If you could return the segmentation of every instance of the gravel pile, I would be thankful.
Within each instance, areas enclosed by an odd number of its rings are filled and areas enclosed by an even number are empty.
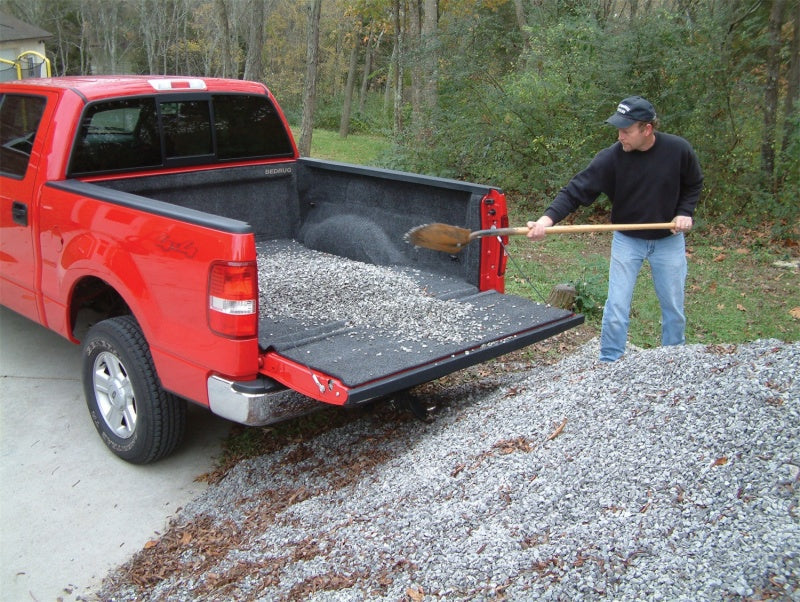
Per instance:
[[[259,304],[261,318],[278,321],[288,318],[302,322],[310,326],[342,321],[349,326],[360,326],[392,332],[398,340],[433,340],[459,343],[472,340],[486,329],[487,314],[468,303],[434,297],[413,277],[422,275],[416,270],[370,264],[308,249],[295,241],[271,241],[260,245],[258,259],[260,299]]]
[[[800,345],[768,340],[740,346],[691,346],[631,352],[615,364],[599,364],[595,341],[558,364],[509,377],[488,392],[477,380],[450,387],[432,423],[408,421],[375,411],[314,438],[242,463],[184,510],[163,540],[111,577],[102,595],[107,599],[307,600],[647,600],[800,599]],[[138,590],[130,584],[150,555],[157,555],[160,575]]]

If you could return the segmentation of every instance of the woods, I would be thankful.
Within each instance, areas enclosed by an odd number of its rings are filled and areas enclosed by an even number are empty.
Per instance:
[[[56,74],[113,73],[161,73],[235,77],[264,81],[278,98],[293,123],[303,127],[298,146],[308,154],[312,126],[348,133],[376,133],[392,138],[395,150],[383,162],[390,167],[496,184],[516,194],[533,214],[543,208],[571,175],[616,138],[603,121],[623,97],[637,93],[650,99],[658,110],[663,130],[686,137],[696,148],[707,179],[698,218],[747,223],[771,222],[778,238],[796,238],[800,164],[800,0],[10,0],[2,0],[1,10],[53,33],[47,47]]]

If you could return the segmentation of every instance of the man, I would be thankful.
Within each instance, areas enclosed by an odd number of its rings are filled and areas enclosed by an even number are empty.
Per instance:
[[[650,263],[654,286],[662,311],[662,345],[679,345],[685,342],[684,290],[687,271],[684,235],[693,226],[693,216],[703,183],[703,176],[696,156],[690,144],[683,138],[657,131],[658,121],[653,105],[639,95],[622,100],[613,115],[605,122],[618,128],[618,142],[600,151],[586,168],[575,176],[557,195],[542,217],[528,223],[528,237],[536,241],[545,237],[545,230],[582,206],[589,206],[604,192],[612,203],[611,223],[675,222],[674,230],[650,230],[614,232],[610,262],[608,295],[602,319],[600,361],[613,362],[623,355],[627,339],[631,303],[635,283],[644,260]]]

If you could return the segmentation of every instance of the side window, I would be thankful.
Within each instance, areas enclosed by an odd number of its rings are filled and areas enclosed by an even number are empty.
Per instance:
[[[2,94],[0,98],[0,172],[9,175],[22,178],[26,172],[32,151],[34,140],[40,124],[46,103],[45,99],[41,97],[6,94]]]
[[[215,126],[218,149],[218,156],[221,160],[232,159],[243,159],[259,157],[283,157],[292,156],[293,152],[292,144],[276,109],[267,96],[221,95],[213,96],[215,115]]]
[[[71,175],[123,170],[128,169],[161,166],[162,160],[155,100],[150,98],[109,101],[90,105],[84,112],[74,149],[70,171]]]

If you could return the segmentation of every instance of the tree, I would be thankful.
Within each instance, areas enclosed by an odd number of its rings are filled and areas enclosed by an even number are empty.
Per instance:
[[[244,79],[248,79],[262,81],[264,76],[263,56],[265,41],[265,29],[264,24],[267,17],[267,0],[250,0],[249,10],[250,18],[248,22],[247,49],[244,70]]]
[[[364,44],[364,65],[359,96],[359,113],[363,113],[365,109],[367,92],[368,93],[372,72],[373,57],[380,43],[380,38],[382,31],[376,38],[373,26],[370,26]]]
[[[87,28],[86,35],[89,42],[89,48],[97,48],[90,61],[94,72],[117,74],[121,68],[128,66],[123,61],[130,47],[129,39],[126,35],[127,29],[126,25],[131,19],[132,15],[127,4],[115,2],[107,2],[103,0],[81,0],[81,8],[82,22]]]
[[[183,22],[188,18],[189,8],[186,0],[138,0],[138,17],[143,46],[147,62],[148,74],[168,74],[172,70],[170,60],[172,56],[171,51],[177,48]]]
[[[403,117],[402,113],[403,95],[403,70],[405,49],[404,48],[404,12],[401,0],[393,0],[392,5],[392,19],[394,27],[394,45],[391,62],[391,85],[393,92],[393,131],[395,135],[401,134],[403,129]]]
[[[761,151],[761,168],[765,186],[768,191],[775,193],[775,151],[777,116],[779,97],[778,82],[780,75],[780,69],[781,29],[783,24],[784,0],[772,0],[770,7],[766,48],[764,101],[763,105],[764,117]]]
[[[438,104],[438,63],[439,55],[438,24],[439,0],[424,0],[422,27],[422,47],[424,66],[424,78],[422,94],[422,104],[424,109],[429,112],[435,109]]]
[[[361,44],[361,31],[362,25],[360,21],[356,21],[350,38],[351,48],[349,65],[343,100],[339,131],[340,138],[346,138],[349,132],[350,119],[356,75],[358,64],[359,51]]]
[[[221,45],[222,49],[221,56],[222,70],[220,74],[221,77],[234,77],[238,76],[235,61],[235,54],[234,50],[236,42],[236,35],[235,31],[231,26],[231,20],[229,17],[229,8],[225,0],[216,0],[215,4],[218,22],[221,28]]]
[[[309,0],[309,14],[307,36],[306,73],[303,93],[301,133],[298,145],[298,149],[301,155],[306,156],[310,155],[316,98],[317,73],[319,62],[319,41],[321,8],[322,0]]]
[[[422,15],[422,5],[421,0],[408,0],[406,14],[407,30],[406,36],[408,51],[406,58],[410,80],[410,89],[409,91],[412,123],[416,131],[420,131],[423,117],[422,100],[422,92],[423,82],[421,25]]]
[[[800,131],[800,1],[795,0],[790,15],[793,33],[790,47],[787,80],[787,86],[784,105],[784,135],[782,143],[782,153],[787,153],[790,145]]]

